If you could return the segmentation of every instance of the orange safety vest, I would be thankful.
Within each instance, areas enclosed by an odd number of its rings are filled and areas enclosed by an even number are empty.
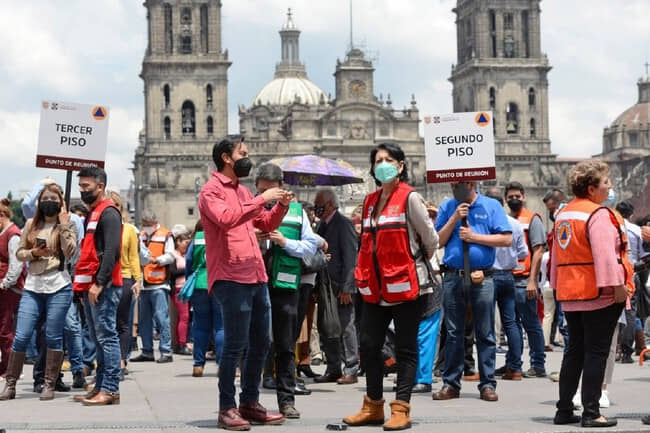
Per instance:
[[[363,210],[363,225],[360,250],[354,274],[357,287],[365,302],[377,304],[382,299],[390,303],[414,300],[419,294],[419,283],[416,270],[415,258],[411,251],[407,226],[407,208],[408,198],[413,188],[404,183],[400,183],[389,198],[377,221],[377,226],[373,228],[371,220],[374,216],[374,211],[381,194],[381,189],[368,195],[365,200]]]
[[[79,261],[76,265],[73,284],[73,290],[79,292],[88,291],[95,282],[97,273],[100,268],[101,262],[97,254],[94,238],[97,226],[101,216],[105,209],[112,207],[119,211],[110,199],[106,199],[92,210],[88,219],[85,230],[85,235],[82,242]],[[122,235],[120,232],[120,246],[118,255],[111,276],[113,286],[120,287],[123,285],[121,269],[121,243]]]
[[[142,232],[142,235],[145,240],[145,244],[149,249],[152,258],[156,258],[164,254],[165,243],[171,234],[171,232],[160,225],[159,227],[149,238],[145,232]],[[144,267],[144,281],[150,284],[162,284],[168,279],[167,267],[151,263]]]
[[[627,256],[627,237],[623,220],[618,213],[607,207],[595,203],[587,199],[576,198],[560,211],[556,219],[554,228],[553,253],[556,257],[557,275],[557,284],[556,291],[557,299],[561,301],[576,301],[597,299],[600,295],[600,291],[597,285],[594,261],[589,236],[588,226],[590,219],[595,212],[602,208],[609,210],[611,221],[618,231],[621,244],[618,261],[623,267],[625,274],[625,286],[634,290],[633,276],[634,272],[633,267]]]
[[[529,226],[535,216],[542,218],[538,214],[524,208],[522,208],[517,219],[520,223],[523,229],[526,244],[529,250],[528,255],[523,259],[518,261],[519,264],[517,269],[513,270],[513,274],[517,277],[526,277],[530,275],[531,266],[532,248],[529,238]]]

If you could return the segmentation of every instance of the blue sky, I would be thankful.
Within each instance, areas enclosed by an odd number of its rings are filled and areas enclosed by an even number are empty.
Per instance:
[[[63,183],[64,172],[34,168],[40,101],[47,99],[111,106],[107,163],[109,184],[126,188],[131,178],[129,169],[143,119],[143,83],[138,76],[146,43],[146,15],[141,0],[68,0],[64,1],[23,0],[8,2],[0,16],[0,193],[23,191],[48,174]],[[548,1],[542,1],[542,48],[554,69],[549,73],[550,127],[553,152],[562,157],[588,156],[600,152],[603,127],[637,100],[636,81],[644,72],[643,64],[650,58],[650,1],[644,0],[609,1],[603,0]],[[456,2],[449,0],[354,0],[355,41],[360,43],[376,58],[375,93],[391,94],[395,108],[407,105],[413,93],[422,112],[446,112],[451,111],[451,84],[447,81],[456,53],[454,15],[451,11]],[[326,92],[334,93],[333,74],[337,58],[343,58],[349,41],[348,0],[321,2],[305,0],[222,0],[223,45],[233,63],[229,73],[229,130],[238,131],[237,105],[249,105],[258,91],[272,78],[280,47],[278,31],[284,21],[287,7],[293,8],[297,25],[301,30],[301,56],[310,78]]]

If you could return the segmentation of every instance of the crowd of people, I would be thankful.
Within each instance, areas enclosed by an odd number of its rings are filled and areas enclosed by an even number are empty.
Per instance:
[[[72,373],[72,387],[87,391],[72,398],[86,406],[120,404],[120,386],[131,362],[173,363],[175,356],[193,356],[192,377],[202,377],[209,358],[218,370],[219,428],[248,431],[252,424],[280,424],[301,417],[294,397],[311,393],[302,375],[318,383],[354,384],[365,375],[366,389],[360,411],[342,418],[349,426],[380,425],[388,431],[411,428],[411,393],[432,393],[433,401],[460,398],[462,383],[476,381],[481,401],[498,402],[497,379],[515,381],[547,377],[560,382],[555,424],[581,423],[583,427],[613,427],[617,420],[602,416],[599,409],[610,405],[608,390],[616,362],[630,363],[650,345],[650,298],[647,291],[650,256],[650,215],[633,222],[634,208],[628,200],[616,201],[605,162],[594,160],[577,163],[568,175],[573,200],[556,188],[543,197],[552,228],[547,232],[542,216],[528,209],[525,188],[516,181],[481,192],[476,181],[451,183],[452,197],[435,207],[409,186],[407,162],[403,150],[393,143],[381,143],[369,154],[369,171],[378,186],[349,217],[343,214],[335,189],[319,188],[313,203],[301,201],[284,185],[282,168],[265,162],[254,171],[255,194],[241,183],[253,166],[242,136],[229,136],[214,144],[212,156],[216,169],[199,194],[200,219],[192,230],[180,223],[166,229],[152,210],[142,210],[140,230],[130,223],[121,194],[107,186],[106,172],[90,166],[77,173],[82,204],[67,209],[62,188],[48,178],[33,187],[21,203],[26,222],[22,230],[14,224],[9,199],[0,202],[0,375],[5,383],[0,400],[13,400],[24,363],[33,363],[34,390],[45,401],[71,389],[63,379],[62,364]],[[395,395],[386,421],[382,382],[386,373],[395,372]],[[557,345],[565,348],[560,372],[547,372],[545,357]],[[260,386],[276,390],[279,412],[267,410],[259,402]],[[310,367],[326,361],[325,374],[317,375]],[[524,368],[524,340],[529,346],[529,366]],[[497,352],[505,352],[505,364],[496,366]],[[441,376],[442,386],[433,392],[434,376]],[[240,377],[241,395],[236,400],[236,377]]]

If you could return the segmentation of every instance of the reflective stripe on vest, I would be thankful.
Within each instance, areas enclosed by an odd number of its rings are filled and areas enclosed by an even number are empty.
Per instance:
[[[378,303],[382,300],[391,303],[409,301],[415,299],[419,294],[419,283],[416,270],[415,260],[411,252],[407,222],[408,198],[413,189],[405,183],[399,183],[389,198],[377,220],[377,226],[372,228],[372,219],[382,190],[369,194],[364,201],[362,220],[363,226],[361,245],[355,270],[355,280],[357,287],[365,302]]]
[[[148,240],[145,233],[145,243],[151,254],[151,258],[154,259],[163,255],[167,240],[172,233],[160,225]],[[167,278],[167,266],[162,266],[151,263],[144,267],[144,271],[143,274],[145,282],[149,284],[161,284],[166,282]]]
[[[280,289],[297,290],[300,284],[300,278],[302,271],[302,259],[291,256],[279,245],[275,244],[272,250],[271,283],[274,288]],[[296,240],[300,240],[301,236],[303,219],[303,213],[302,206],[298,203],[290,203],[288,212],[283,219],[278,231],[287,239]]]
[[[107,208],[112,207],[119,211],[111,200],[106,199],[97,206],[91,210],[86,227],[85,235],[82,241],[80,256],[75,269],[75,273],[73,281],[73,291],[87,291],[95,281],[96,275],[100,267],[100,260],[97,254],[94,238],[98,223],[103,213]],[[122,234],[120,231],[120,246],[114,267],[111,274],[111,280],[113,285],[119,287],[123,285],[121,270],[121,262]]]

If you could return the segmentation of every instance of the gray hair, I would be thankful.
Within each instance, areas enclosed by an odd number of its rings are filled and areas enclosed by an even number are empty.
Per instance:
[[[321,196],[325,201],[326,202],[331,202],[334,208],[337,209],[340,207],[340,202],[338,197],[334,189],[332,188],[323,188],[318,191],[317,194]]]
[[[145,209],[142,214],[141,219],[141,220],[151,222],[158,222],[157,216],[156,215],[152,209]]]
[[[183,224],[177,224],[172,227],[171,231],[173,236],[177,239],[182,238],[186,238],[190,236],[190,232],[188,228]]]
[[[260,179],[272,182],[277,182],[281,183],[283,180],[283,174],[282,170],[278,165],[271,163],[264,163],[259,166],[256,172],[254,181],[256,185]]]

